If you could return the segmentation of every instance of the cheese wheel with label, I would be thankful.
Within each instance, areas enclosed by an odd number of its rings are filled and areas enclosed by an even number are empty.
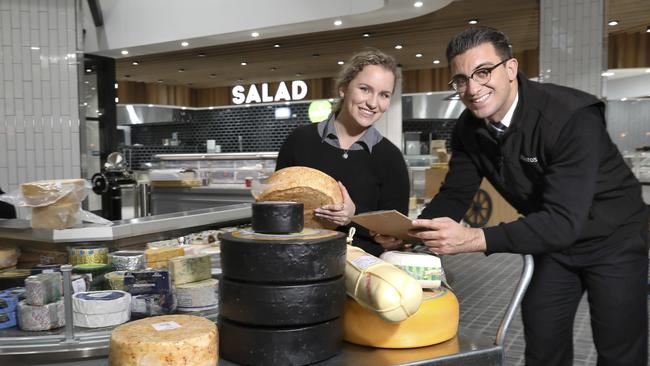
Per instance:
[[[153,317],[130,322],[117,327],[111,334],[109,350],[109,366],[177,366],[181,365],[194,366],[213,366],[217,364],[218,358],[218,331],[214,322],[201,317],[186,315],[166,315]]]
[[[380,258],[385,261],[392,264],[401,269],[417,280],[423,288],[431,288],[436,289],[441,286],[442,278],[442,267],[440,258],[431,254],[407,252],[395,251],[388,251],[381,254]]]
[[[423,300],[418,311],[414,315],[399,323],[387,322],[372,311],[366,309],[352,299],[348,298],[343,318],[344,328],[344,340],[354,344],[382,348],[410,348],[421,347],[441,343],[454,337],[457,332],[459,320],[459,303],[454,294],[446,288],[442,287],[436,290],[424,290],[423,295]]]
[[[347,245],[347,253],[345,275],[345,285],[347,294],[353,298],[360,304],[376,313],[381,318],[390,322],[401,322],[415,313],[419,308],[422,298],[422,289],[419,282],[397,267],[367,253],[359,248]]]

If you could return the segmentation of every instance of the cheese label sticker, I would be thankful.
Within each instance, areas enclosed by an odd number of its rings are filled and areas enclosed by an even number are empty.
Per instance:
[[[151,326],[157,331],[171,330],[181,328],[181,325],[173,321],[168,322],[155,323]]]
[[[362,270],[364,270],[373,265],[376,264],[383,262],[382,260],[373,256],[367,255],[363,255],[361,256],[356,258],[350,261],[356,267]]]

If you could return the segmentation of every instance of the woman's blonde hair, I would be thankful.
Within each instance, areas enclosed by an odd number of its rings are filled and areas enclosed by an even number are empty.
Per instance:
[[[342,88],[346,88],[353,79],[368,65],[378,65],[393,73],[396,85],[399,79],[399,74],[396,61],[393,57],[377,49],[369,48],[364,51],[359,52],[353,55],[343,66],[336,80],[335,86],[336,94]],[[334,115],[337,115],[341,108],[343,99],[339,99],[333,110]]]

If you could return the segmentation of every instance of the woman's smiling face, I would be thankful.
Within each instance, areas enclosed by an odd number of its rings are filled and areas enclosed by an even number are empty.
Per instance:
[[[346,119],[351,119],[356,122],[359,126],[366,128],[372,126],[383,114],[388,109],[394,88],[395,76],[392,71],[378,65],[367,65],[351,80],[347,87],[339,89],[339,94],[343,101],[343,105],[341,109],[342,117]]]

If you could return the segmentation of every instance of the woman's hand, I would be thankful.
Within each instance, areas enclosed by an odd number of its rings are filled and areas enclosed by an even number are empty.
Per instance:
[[[338,182],[343,198],[343,202],[339,204],[326,205],[314,210],[315,216],[325,219],[339,226],[343,226],[349,224],[356,211],[356,207],[344,185],[340,182]]]

